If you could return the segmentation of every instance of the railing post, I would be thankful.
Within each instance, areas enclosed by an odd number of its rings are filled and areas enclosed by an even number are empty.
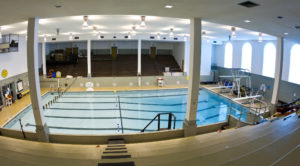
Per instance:
[[[158,132],[160,129],[160,114],[158,114]]]
[[[26,139],[25,132],[24,134],[23,126],[20,118],[19,121],[21,129],[24,139]]]
[[[168,122],[168,129],[171,129],[172,115],[173,114],[169,113]]]

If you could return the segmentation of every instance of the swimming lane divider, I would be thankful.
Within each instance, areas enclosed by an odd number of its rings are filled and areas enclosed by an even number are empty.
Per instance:
[[[150,105],[165,106],[172,106],[185,105],[188,103],[183,103],[167,104],[163,104],[149,103],[145,103],[129,102],[120,102],[119,100],[119,103],[124,104],[133,104],[146,105]],[[83,103],[90,104],[94,103],[97,104],[109,104],[116,103],[112,101],[110,102],[75,102],[69,101],[71,102],[67,101],[62,101],[60,102],[55,102],[58,103],[71,103],[76,104],[74,103],[83,104]],[[204,101],[199,101],[198,104],[201,103],[209,102],[206,100],[202,100]]]
[[[77,117],[61,116],[51,116],[53,115],[49,116],[47,115],[44,117],[49,118],[53,118],[68,119],[104,119],[102,120],[106,119],[108,120],[111,119],[121,119],[121,117]],[[122,119],[134,120],[149,121],[153,119],[142,118],[126,117],[122,117]],[[184,121],[184,119],[176,119],[176,121]],[[161,119],[161,121],[168,121],[168,119]]]
[[[86,128],[72,127],[68,127],[52,126],[48,126],[48,128],[57,129],[75,130],[111,130],[115,131],[117,129],[115,128]],[[131,128],[124,128],[124,130],[137,131],[139,132],[141,129]],[[25,125],[28,126],[35,127],[36,125],[28,123]],[[146,131],[156,131],[158,130],[153,130],[149,129]]]
[[[53,110],[60,110],[81,111],[118,111],[118,109],[94,109],[78,108],[52,108],[54,107],[48,109]],[[170,112],[170,110],[146,110],[130,109],[124,109],[123,107],[122,111],[127,111],[144,112],[162,112],[160,113],[166,112]],[[208,108],[198,109],[197,112],[201,112],[207,110],[216,108],[229,107],[227,106],[213,105],[215,106],[206,107]],[[171,111],[171,113],[187,113],[184,111]]]
[[[161,97],[165,97],[180,96],[185,96],[188,94],[177,94],[175,95],[161,95],[157,96],[159,95],[153,96],[120,96],[120,98],[148,98]],[[113,98],[113,99],[117,97],[115,95],[107,96],[77,96],[65,95],[61,98]]]

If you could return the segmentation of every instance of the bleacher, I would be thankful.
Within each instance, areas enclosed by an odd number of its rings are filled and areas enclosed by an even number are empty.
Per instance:
[[[253,126],[247,126],[242,128],[226,130],[222,132],[217,132],[189,137],[160,141],[140,143],[126,144],[126,152],[131,154],[130,158],[117,157],[121,154],[110,154],[110,156],[116,156],[109,159],[100,156],[106,155],[107,145],[79,145],[63,144],[45,143],[22,140],[0,136],[0,159],[1,165],[10,166],[36,166],[40,165],[47,166],[53,165],[60,166],[70,165],[75,166],[100,166],[103,162],[112,164],[109,165],[125,165],[133,161],[135,166],[196,166],[200,165],[211,166],[217,165],[240,166],[267,166],[272,165],[276,166],[299,165],[300,159],[300,117],[298,115],[288,118],[283,118],[272,122],[268,122]]]

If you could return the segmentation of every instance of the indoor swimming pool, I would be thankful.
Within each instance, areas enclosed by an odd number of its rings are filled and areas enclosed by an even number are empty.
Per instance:
[[[187,95],[187,89],[173,89],[171,90],[149,90],[129,91],[85,92],[67,92],[53,104],[44,111],[45,120],[49,128],[50,133],[67,134],[121,134],[123,129],[124,133],[138,133],[159,113],[173,113],[176,117],[175,128],[182,128],[186,113]],[[197,114],[197,126],[212,124],[226,121],[230,110],[231,101],[205,89],[200,89],[199,94]],[[20,118],[25,131],[35,131],[35,123],[32,108],[29,106],[3,127],[20,130]],[[42,98],[44,104],[53,99],[56,93],[46,93]],[[147,128],[146,132],[157,131],[157,119]],[[167,126],[168,121],[168,117],[162,115],[160,124],[163,128]],[[239,118],[240,112],[231,112],[231,114]],[[246,119],[246,114],[241,117],[242,121]],[[234,107],[239,109],[240,105],[235,104]]]

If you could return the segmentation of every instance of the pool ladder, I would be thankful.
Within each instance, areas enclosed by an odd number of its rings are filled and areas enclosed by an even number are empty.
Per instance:
[[[173,113],[160,113],[158,114],[147,124],[145,128],[140,131],[143,132],[144,132],[151,123],[152,125],[152,121],[153,123],[157,118],[158,120],[158,122],[157,131],[166,130],[170,130],[172,127],[172,119],[174,120],[173,125],[173,129],[175,129],[176,117]],[[161,123],[161,115],[168,115],[168,127],[166,128],[161,128],[160,121]]]

